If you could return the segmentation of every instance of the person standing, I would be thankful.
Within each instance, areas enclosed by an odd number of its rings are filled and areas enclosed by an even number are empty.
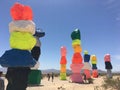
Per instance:
[[[54,79],[54,74],[53,71],[51,76],[52,78],[52,83]]]
[[[48,80],[49,82],[50,79],[50,74],[49,73],[47,74]]]
[[[83,79],[85,84],[87,79],[86,76],[86,75],[87,74],[83,73]]]
[[[0,71],[0,90],[4,90],[5,85],[4,87],[4,81],[2,77],[2,71]]]

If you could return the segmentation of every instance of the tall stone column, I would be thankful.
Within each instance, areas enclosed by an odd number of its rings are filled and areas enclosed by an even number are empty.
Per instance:
[[[97,59],[96,55],[91,55],[91,59],[92,67],[92,76],[93,78],[97,78],[98,76],[97,63]]]
[[[107,76],[108,78],[112,78],[112,68],[114,67],[112,67],[110,54],[106,54],[104,57],[105,64],[105,68],[107,71]]]
[[[61,54],[60,67],[60,79],[62,80],[66,80],[66,67],[67,61],[66,56],[67,50],[65,46],[62,46],[61,49]]]
[[[91,68],[91,66],[89,62],[90,60],[90,54],[89,56],[88,51],[85,50],[84,53],[84,65],[82,69],[84,70],[84,74],[86,75],[86,79],[91,78],[91,72],[90,74]]]
[[[36,44],[36,40],[33,36],[35,33],[35,23],[31,20],[33,20],[33,15],[31,7],[29,6],[24,5],[19,3],[16,3],[11,7],[10,12],[12,19],[13,20],[9,23],[10,41],[10,47],[12,48],[11,50],[7,50],[0,58],[0,62],[1,66],[6,67],[8,67],[7,74],[6,72],[6,77],[8,81],[7,89],[5,90],[26,90],[27,86],[28,78],[28,76],[30,72],[30,67],[32,67],[36,64],[36,60],[32,57],[31,52],[30,52],[35,45]]]
[[[80,30],[79,29],[75,29],[71,34],[72,41],[72,45],[74,52],[72,59],[72,65],[71,63],[70,67],[72,71],[72,75],[70,77],[72,81],[73,82],[78,83],[82,83],[83,81],[81,73],[80,73],[83,66],[82,60],[83,61],[81,54],[82,50],[81,45],[81,39]]]

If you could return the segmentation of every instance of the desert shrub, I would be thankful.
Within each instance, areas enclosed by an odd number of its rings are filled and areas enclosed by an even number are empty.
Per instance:
[[[54,75],[55,77],[59,77],[59,73],[55,73]]]
[[[42,74],[42,79],[44,79],[47,75],[46,74]]]
[[[89,84],[93,84],[94,79],[93,78],[89,78],[87,79]]]
[[[120,90],[120,77],[114,79],[106,78],[105,77],[104,82],[102,86],[105,90],[109,89],[110,90]]]
[[[99,73],[99,76],[106,76],[106,73]]]
[[[94,86],[94,90],[104,90],[99,86]]]

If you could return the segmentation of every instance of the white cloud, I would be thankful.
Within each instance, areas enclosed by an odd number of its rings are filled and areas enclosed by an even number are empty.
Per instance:
[[[103,0],[103,5],[104,5],[108,8],[112,8],[116,0]]]
[[[120,17],[117,17],[116,20],[119,21],[120,21]]]
[[[105,5],[107,9],[111,11],[113,14],[114,12],[115,20],[118,22],[120,22],[120,9],[119,11],[120,5],[120,1],[118,0],[106,0],[104,5]]]
[[[113,70],[111,71],[116,72],[120,72],[120,65],[114,65],[113,68]]]
[[[120,60],[120,55],[113,55],[112,58],[116,60]]]
[[[116,19],[118,21],[120,21],[120,13],[119,13]]]
[[[118,2],[119,4],[119,2],[115,0],[107,0],[104,2],[104,6],[105,5],[107,9],[112,10],[110,9],[117,9],[119,6]],[[116,11],[117,10],[115,10],[115,11]]]
[[[107,0],[106,4],[107,2],[107,4],[111,4],[115,2],[117,0]]]

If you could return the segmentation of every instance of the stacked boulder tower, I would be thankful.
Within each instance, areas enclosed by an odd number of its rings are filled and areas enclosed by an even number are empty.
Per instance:
[[[86,79],[92,78],[91,77],[91,72],[90,74],[91,66],[89,62],[90,60],[90,54],[89,56],[88,51],[85,50],[84,53],[84,65],[82,69],[84,70],[84,74],[86,75]]]
[[[33,15],[31,7],[18,3],[15,3],[11,8],[10,13],[13,20],[9,23],[10,41],[10,46],[12,49],[6,51],[0,58],[0,62],[1,66],[6,67],[8,67],[7,74],[6,72],[6,77],[8,81],[8,84],[6,90],[26,90],[28,81],[28,76],[30,72],[30,69],[32,66],[33,68],[36,63],[36,61],[31,54],[31,52],[30,52],[35,45],[36,44],[36,40],[33,35],[35,34],[35,23],[31,20],[33,20]]]
[[[65,46],[62,46],[61,49],[61,54],[60,67],[60,79],[62,80],[66,80],[66,67],[67,61],[66,56],[67,50]]]
[[[80,30],[79,29],[75,29],[71,34],[72,42],[72,46],[74,50],[74,53],[72,59],[72,65],[71,63],[70,67],[72,71],[72,76],[71,74],[70,78],[72,81],[73,82],[78,83],[82,83],[83,81],[81,73],[80,73],[83,66],[82,60],[83,61],[81,54],[82,50],[81,45],[81,39]]]
[[[106,54],[104,57],[105,64],[105,68],[107,71],[107,76],[108,78],[112,78],[112,71],[111,71],[113,67],[112,66],[111,62],[111,58],[110,54]]]
[[[91,55],[91,59],[92,67],[92,76],[93,78],[97,78],[98,76],[97,63],[97,59],[96,55]]]
[[[36,61],[36,62],[35,66],[31,68],[31,71],[28,77],[28,84],[31,85],[40,85],[42,77],[42,73],[41,70],[39,70],[40,65],[39,60],[41,53],[41,43],[40,38],[45,36],[45,32],[43,32],[43,31],[38,29],[38,31],[37,29],[34,35],[33,35],[36,39],[36,44],[31,51],[31,53],[33,57]]]

